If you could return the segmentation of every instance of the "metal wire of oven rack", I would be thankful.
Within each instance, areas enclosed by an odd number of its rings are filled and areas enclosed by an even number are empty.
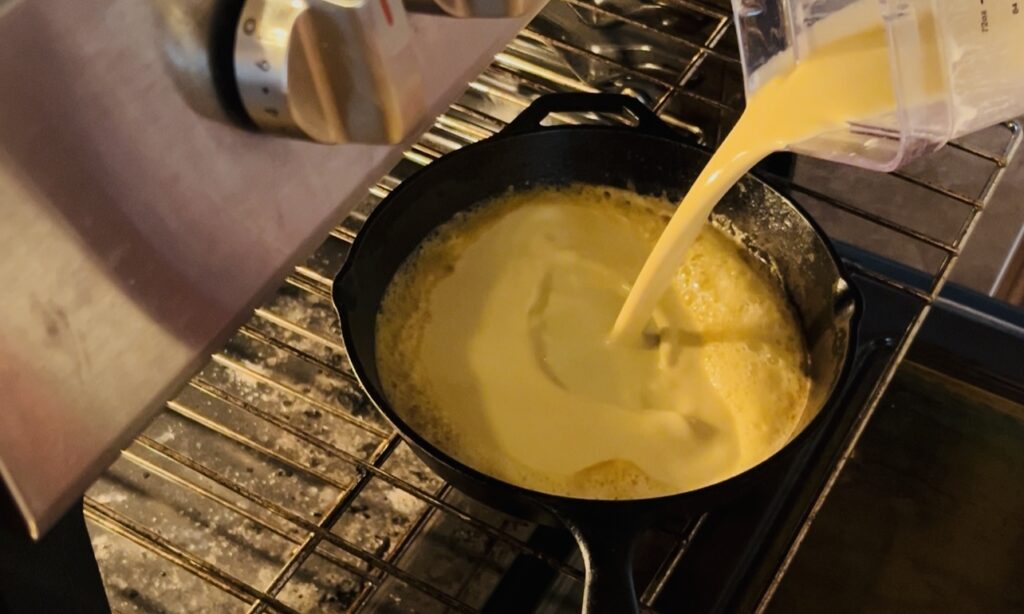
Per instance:
[[[578,593],[582,573],[578,561],[535,545],[536,528],[473,504],[429,473],[362,397],[348,367],[330,304],[330,282],[368,211],[407,175],[441,155],[496,133],[537,95],[547,92],[608,90],[631,93],[650,103],[663,119],[712,148],[732,124],[742,103],[742,86],[728,5],[707,0],[665,0],[655,3],[566,0],[553,3],[502,53],[350,216],[334,229],[323,245],[287,278],[284,285],[176,397],[87,494],[84,510],[114,609],[292,611],[322,609],[354,611],[478,611],[492,609],[504,575],[522,559],[543,565]],[[844,463],[1019,145],[1021,126],[1012,122],[978,137],[954,144],[929,161],[884,177],[802,160],[792,177],[775,178],[837,238],[905,261],[932,274],[928,288],[914,287],[864,267],[861,273],[917,299],[921,306],[848,441]],[[637,573],[643,608],[651,611],[705,519],[701,516],[686,526],[662,529],[661,565]],[[887,210],[876,198],[859,203],[857,196],[873,193],[904,204]],[[593,115],[553,118],[567,122],[610,121]],[[543,611],[579,610],[573,599]]]

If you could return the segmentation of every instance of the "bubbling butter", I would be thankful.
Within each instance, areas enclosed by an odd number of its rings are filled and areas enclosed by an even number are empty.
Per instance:
[[[668,201],[611,188],[581,185],[568,188],[545,188],[510,194],[460,214],[434,231],[398,270],[381,304],[376,334],[378,368],[386,397],[403,419],[440,449],[483,473],[536,491],[592,499],[631,499],[679,493],[722,481],[768,458],[790,438],[804,410],[809,389],[803,336],[782,292],[733,239],[711,225],[704,228],[655,309],[641,344],[607,343],[608,333],[632,283],[672,212]]]

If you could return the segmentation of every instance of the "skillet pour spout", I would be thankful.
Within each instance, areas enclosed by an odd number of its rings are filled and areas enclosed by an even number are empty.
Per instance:
[[[636,99],[614,94],[553,94],[539,98],[500,134],[442,157],[402,183],[374,210],[356,239],[334,286],[334,300],[354,372],[371,400],[428,466],[462,492],[496,509],[531,520],[562,524],[571,530],[582,550],[586,567],[585,612],[629,612],[637,610],[630,560],[635,537],[646,528],[716,507],[744,492],[750,485],[785,467],[810,444],[835,412],[853,359],[860,302],[826,237],[800,208],[763,182],[748,174],[723,199],[712,214],[715,222],[737,234],[752,255],[765,263],[783,284],[803,330],[810,356],[808,371],[812,382],[808,404],[794,438],[770,458],[732,478],[697,490],[652,499],[613,501],[573,499],[527,490],[476,471],[432,443],[403,420],[384,394],[377,368],[376,317],[387,286],[404,261],[432,231],[459,212],[511,190],[585,183],[629,190],[679,201],[709,158],[708,153],[685,140]],[[632,119],[633,126],[541,126],[548,114],[573,112],[619,115]]]

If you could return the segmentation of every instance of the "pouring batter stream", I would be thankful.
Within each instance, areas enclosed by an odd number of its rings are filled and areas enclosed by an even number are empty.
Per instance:
[[[643,266],[617,318],[610,339],[616,343],[637,345],[658,299],[662,296],[717,202],[746,173],[765,156],[807,139],[891,112],[895,105],[886,35],[877,13],[869,3],[858,3],[812,26],[810,35],[832,42],[820,46],[803,61],[773,77],[751,97],[740,119],[694,183]],[[935,68],[926,72],[926,88],[937,91],[941,84],[935,56],[930,63]],[[761,71],[771,72],[770,61]]]

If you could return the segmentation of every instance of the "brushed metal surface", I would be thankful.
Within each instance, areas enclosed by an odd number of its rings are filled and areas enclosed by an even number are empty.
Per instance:
[[[262,135],[227,124],[212,104],[197,112],[197,101],[216,99],[202,83],[201,46],[167,42],[178,31],[191,32],[197,42],[203,29],[188,11],[203,8],[199,0],[182,1],[179,13],[165,0],[35,0],[14,4],[0,15],[0,221],[0,404],[0,473],[33,536],[41,534],[81,493],[163,401],[247,313],[253,304],[399,157],[404,146],[347,145],[332,147]],[[523,25],[526,18],[474,22],[417,14],[410,19],[431,118],[439,112]]]
[[[25,0],[0,0],[0,15],[4,11],[14,6],[17,3]]]
[[[247,121],[241,106],[241,102],[233,82],[233,67],[230,62],[233,52],[232,34],[236,26],[242,0],[148,0],[152,7],[153,20],[158,37],[155,42],[160,47],[163,69],[173,80],[181,96],[194,111],[206,117],[221,121],[236,120]]]

